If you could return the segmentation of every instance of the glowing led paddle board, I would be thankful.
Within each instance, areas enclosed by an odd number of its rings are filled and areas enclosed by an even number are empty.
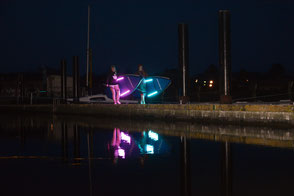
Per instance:
[[[120,90],[120,94],[121,98],[127,97],[127,96],[131,94],[136,90],[138,86],[141,81],[141,78],[137,75],[128,74],[124,75],[120,75],[117,79],[118,84],[119,83]],[[108,89],[107,87],[106,93],[107,97],[112,98],[112,94],[109,87]]]
[[[165,77],[156,76],[152,76],[141,80],[136,91],[134,92],[134,96],[136,97],[140,97],[141,91],[140,85],[144,85],[144,89],[146,90],[146,96],[147,98],[151,98],[159,95],[166,90],[171,83],[171,81],[169,78]]]

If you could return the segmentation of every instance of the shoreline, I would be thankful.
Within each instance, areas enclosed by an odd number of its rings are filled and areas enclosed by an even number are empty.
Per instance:
[[[150,104],[148,105],[132,104],[114,105],[106,104],[60,104],[56,105],[0,105],[0,111],[3,113],[32,113],[43,114],[87,116],[101,117],[125,119],[159,120],[169,122],[190,122],[201,123],[226,124],[264,126],[281,126],[290,127],[294,125],[294,106],[292,105],[246,104],[233,104],[229,105],[223,104],[187,104],[183,105],[177,104]]]

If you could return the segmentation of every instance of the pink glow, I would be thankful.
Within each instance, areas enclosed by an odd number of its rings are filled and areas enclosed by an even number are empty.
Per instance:
[[[123,132],[121,132],[121,140],[125,141],[130,144],[131,142],[131,137],[127,134],[126,134]]]
[[[124,77],[121,77],[116,80],[117,81],[119,81],[124,79]]]
[[[124,159],[125,159],[125,150],[120,148],[118,150],[118,156]]]
[[[126,91],[120,95],[121,97],[129,93],[131,91],[129,90]]]

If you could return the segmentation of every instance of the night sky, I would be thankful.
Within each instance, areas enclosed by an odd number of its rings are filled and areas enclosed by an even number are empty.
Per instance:
[[[42,65],[54,68],[59,68],[60,58],[66,58],[71,68],[72,55],[80,56],[82,73],[85,73],[86,61],[87,16],[87,5],[92,4],[91,27],[91,46],[93,50],[93,71],[99,74],[106,72],[111,64],[116,64],[121,72],[129,73],[135,72],[138,64],[143,64],[150,74],[161,72],[168,68],[174,68],[178,67],[177,46],[177,23],[189,23],[190,45],[190,62],[191,74],[201,73],[211,64],[218,64],[218,9],[231,9],[232,19],[232,63],[233,71],[244,69],[251,71],[267,71],[272,63],[282,63],[288,71],[294,72],[294,11],[294,1],[288,0],[211,0],[177,1],[173,0],[141,1],[133,1],[123,0],[119,1],[77,0],[0,0],[0,19],[1,29],[0,34],[1,72],[34,71]]]

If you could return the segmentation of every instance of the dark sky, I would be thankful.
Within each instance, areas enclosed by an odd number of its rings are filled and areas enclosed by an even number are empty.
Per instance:
[[[104,0],[0,0],[0,21],[1,29],[0,34],[1,72],[28,71],[36,70],[40,65],[58,68],[60,59],[65,57],[71,65],[72,55],[78,55],[81,59],[81,71],[85,73],[86,57],[87,13],[87,5],[92,4],[91,27],[91,45],[93,49],[93,68],[96,73],[106,72],[111,64],[117,64],[121,72],[134,72],[139,64],[144,64],[147,71],[151,74],[163,71],[167,68],[176,68],[178,63],[177,54],[177,23],[188,23],[190,36],[190,60],[191,74],[201,73],[211,64],[217,64],[218,46],[217,35],[217,11],[221,9],[230,9],[232,14],[232,62],[233,70],[237,71],[243,68],[252,71],[265,71],[274,63],[281,63],[290,71],[294,71],[294,13],[294,1],[288,0],[199,0],[187,1],[163,0],[151,1],[153,0],[132,1],[124,0],[118,1]]]

